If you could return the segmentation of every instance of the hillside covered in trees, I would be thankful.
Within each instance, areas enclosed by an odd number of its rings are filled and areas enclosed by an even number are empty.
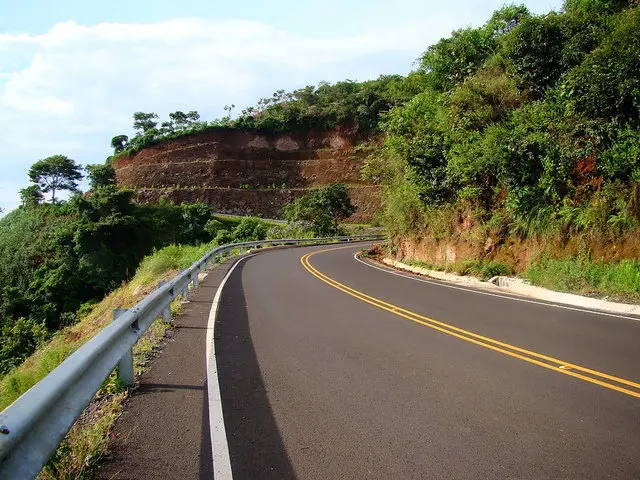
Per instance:
[[[229,115],[212,121],[202,120],[197,111],[184,112],[180,111],[169,113],[167,120],[161,121],[157,113],[149,112],[134,112],[133,117],[133,128],[135,135],[130,138],[123,134],[114,136],[110,142],[115,154],[108,159],[109,163],[121,156],[131,155],[146,147],[168,140],[209,131],[233,129],[271,135],[294,132],[307,132],[314,129],[324,131],[342,127],[355,132],[363,139],[381,132],[380,117],[394,107],[404,103],[422,90],[419,72],[405,77],[398,75],[382,75],[378,79],[361,82],[347,80],[331,84],[323,81],[317,86],[310,85],[292,92],[276,91],[271,97],[260,99],[255,106],[245,108],[233,119],[234,105],[224,107]]]
[[[293,236],[330,236],[342,232],[339,223],[355,211],[345,185],[331,185],[315,190],[287,206],[288,224],[282,225],[251,217],[240,218],[216,216],[208,206],[198,203],[176,205],[163,200],[153,205],[142,205],[132,202],[133,190],[118,188],[114,169],[108,165],[89,165],[83,168],[67,156],[55,155],[35,162],[28,173],[32,184],[20,191],[22,206],[0,219],[0,377],[22,363],[24,359],[59,333],[64,334],[89,314],[103,297],[131,280],[143,259],[164,266],[172,254],[180,251],[181,246],[195,246],[197,251],[206,251],[215,245]],[[90,189],[86,192],[78,191],[78,182],[83,178],[84,172],[88,174]],[[160,259],[151,255],[168,246],[172,247],[160,252]],[[62,190],[69,193],[67,200],[61,198]],[[63,349],[61,354],[70,354],[70,349]]]
[[[497,12],[482,28],[459,30],[425,51],[418,74],[422,75],[423,91],[382,118],[388,136],[383,153],[368,165],[367,174],[387,184],[387,224],[392,232],[405,233],[419,231],[432,223],[429,218],[447,206],[469,211],[473,218],[492,228],[502,227],[524,235],[549,234],[557,229],[564,233],[591,232],[618,235],[636,228],[640,211],[640,131],[640,9],[636,2],[593,0],[567,0],[564,12],[532,17],[524,7],[507,7]]]
[[[609,281],[602,269],[593,269],[593,262],[623,261],[624,293],[637,298],[640,293],[638,224],[640,217],[640,9],[637,2],[610,0],[567,0],[562,11],[532,17],[524,6],[508,6],[496,12],[482,27],[459,30],[427,49],[415,74],[421,78],[422,91],[405,103],[382,117],[382,129],[387,133],[384,149],[365,167],[366,176],[385,185],[385,223],[401,256],[414,254],[434,263],[462,259],[500,259],[507,271],[529,269],[529,278],[557,268],[558,276],[570,279],[548,284],[562,289],[577,289]],[[442,245],[461,252],[453,260],[442,254]],[[574,264],[556,262],[562,258],[573,259]],[[601,279],[587,278],[592,272]],[[584,270],[574,275],[573,268]]]

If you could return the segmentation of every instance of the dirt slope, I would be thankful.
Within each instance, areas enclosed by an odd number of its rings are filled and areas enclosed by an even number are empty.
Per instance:
[[[367,184],[360,179],[360,170],[366,154],[357,149],[354,135],[343,129],[326,132],[291,133],[275,136],[267,136],[252,132],[245,132],[228,129],[196,134],[164,142],[145,149],[129,157],[121,157],[113,163],[120,185],[135,188],[139,202],[157,202],[161,196],[176,203],[201,201],[208,204],[218,212],[244,215],[262,213],[265,217],[280,218],[285,204],[306,193],[311,188],[334,183],[346,183],[349,187],[353,201],[358,208],[351,221],[369,221],[380,205],[378,188]]]

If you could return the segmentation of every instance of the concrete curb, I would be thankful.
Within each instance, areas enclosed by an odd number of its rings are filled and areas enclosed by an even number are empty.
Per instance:
[[[494,277],[487,282],[474,277],[469,277],[408,265],[389,258],[383,258],[382,263],[398,269],[444,281],[471,286],[488,288],[492,287],[499,291],[512,293],[535,299],[617,314],[640,315],[640,305],[620,303],[568,293],[559,292],[531,285],[527,281],[517,278],[501,276]]]

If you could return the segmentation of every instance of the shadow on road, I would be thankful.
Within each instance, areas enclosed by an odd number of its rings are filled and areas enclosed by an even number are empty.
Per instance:
[[[247,310],[241,278],[242,264],[237,272],[230,277],[222,295],[220,309],[216,329],[215,345],[224,418],[229,446],[234,479],[295,479],[295,475],[286,452],[270,406],[250,334]]]
[[[202,394],[202,409],[201,432],[200,457],[199,468],[199,480],[209,480],[214,478],[212,455],[212,450],[210,430],[209,414],[208,391],[206,382]]]

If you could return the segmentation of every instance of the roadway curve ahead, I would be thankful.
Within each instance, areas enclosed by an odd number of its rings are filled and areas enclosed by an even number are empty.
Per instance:
[[[234,479],[401,479],[524,478],[531,479],[640,478],[640,321],[528,302],[395,275],[356,261],[353,257],[360,247],[353,245],[282,250],[249,257],[232,274],[223,293],[215,343],[225,423]]]

